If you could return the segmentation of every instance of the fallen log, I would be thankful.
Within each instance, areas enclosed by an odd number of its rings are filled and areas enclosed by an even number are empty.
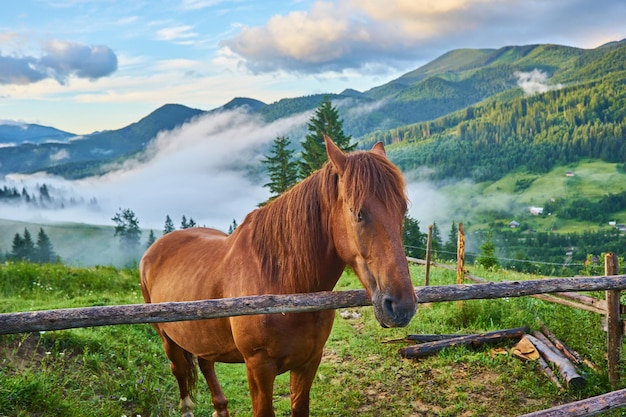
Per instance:
[[[410,341],[418,343],[422,343],[429,342],[445,340],[465,336],[469,336],[469,334],[409,334],[402,340],[406,341]]]
[[[503,340],[512,339],[518,339],[528,332],[528,327],[520,327],[511,329],[501,330],[472,335],[461,336],[443,340],[428,342],[413,346],[410,346],[399,350],[398,353],[404,358],[418,359],[432,355],[447,347],[472,345],[477,346],[484,343],[495,343]]]
[[[597,372],[598,368],[590,361],[584,358],[575,350],[571,348],[559,339],[549,330],[545,324],[541,323],[541,327],[542,331],[552,342],[556,347],[558,349],[575,364],[584,364],[593,370]]]
[[[518,417],[580,417],[591,416],[622,407],[626,407],[626,389],[623,389],[605,394],[558,406],[548,409],[526,414]]]
[[[558,369],[561,376],[569,388],[579,389],[584,387],[586,381],[577,371],[575,365],[564,356],[548,346],[542,341],[531,335],[525,335],[524,337],[531,342],[545,359],[545,360],[554,364]]]
[[[607,310],[604,310],[594,305],[580,302],[576,300],[563,298],[557,296],[557,294],[563,294],[561,293],[556,293],[555,295],[549,294],[540,294],[532,295],[532,297],[545,301],[558,304],[564,305],[570,307],[588,311],[599,314],[605,314]]]
[[[526,337],[522,337],[520,341],[511,349],[511,353],[516,357],[524,361],[537,361],[542,371],[560,390],[564,390],[564,388],[546,361],[542,358],[537,349]]]

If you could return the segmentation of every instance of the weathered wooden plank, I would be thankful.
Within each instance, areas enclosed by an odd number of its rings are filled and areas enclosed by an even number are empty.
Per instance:
[[[565,404],[548,409],[526,414],[519,417],[580,417],[591,416],[622,407],[626,407],[626,389],[623,389],[605,394]]]
[[[364,290],[347,291],[284,295],[266,295],[186,302],[90,307],[0,314],[0,334],[14,333],[109,325],[165,322],[217,318],[244,315],[302,312],[372,305],[371,301]],[[559,278],[522,281],[510,281],[494,283],[420,287],[414,289],[420,303],[477,299],[489,299],[526,296],[534,294],[573,291],[626,290],[626,274],[608,277]]]
[[[581,389],[585,384],[585,380],[578,372],[574,364],[573,364],[555,348],[554,349],[537,338],[531,335],[525,335],[524,338],[531,342],[535,347],[547,361],[555,364],[559,370],[560,375],[570,388]]]

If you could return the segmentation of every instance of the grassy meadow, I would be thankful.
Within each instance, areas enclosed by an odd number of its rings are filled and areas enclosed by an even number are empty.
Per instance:
[[[383,329],[376,323],[371,307],[351,309],[361,315],[356,318],[344,319],[337,315],[312,392],[311,416],[514,416],[610,391],[607,378],[605,355],[606,343],[598,315],[524,297],[507,299],[466,301],[461,309],[453,302],[422,305],[408,327],[401,329]],[[178,391],[157,334],[149,325],[124,325],[0,336],[0,416],[178,416]],[[0,265],[0,313],[44,309],[137,303],[142,302],[137,270],[108,267],[81,268],[58,265],[7,264]],[[402,359],[396,351],[407,343],[396,341],[409,334],[481,332],[523,326],[538,329],[538,320],[543,321],[555,334],[600,368],[597,372],[583,368],[588,383],[582,391],[560,391],[541,372],[536,363],[524,363],[510,354],[511,342],[475,348],[450,348],[428,358],[417,360]],[[251,415],[244,365],[218,364],[217,371],[234,417]],[[274,400],[277,416],[289,416],[288,374],[283,374],[276,380]],[[489,271],[470,267],[470,273],[495,281],[537,278],[505,271]],[[213,412],[205,384],[199,384],[195,416],[208,417]],[[455,280],[454,272],[434,267],[431,271],[431,285],[453,284]],[[338,284],[337,290],[360,288],[357,277],[347,271]],[[423,283],[424,267],[411,266],[415,285]]]

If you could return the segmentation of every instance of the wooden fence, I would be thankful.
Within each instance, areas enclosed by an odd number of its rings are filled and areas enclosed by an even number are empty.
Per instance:
[[[124,324],[152,323],[217,318],[245,315],[303,312],[371,305],[371,301],[364,290],[282,295],[264,295],[199,301],[90,307],[0,314],[0,335],[15,333]],[[605,307],[609,325],[614,327],[608,332],[609,356],[609,375],[613,385],[618,379],[617,366],[622,337],[622,324],[620,317],[619,295],[621,290],[626,290],[626,275],[617,275],[616,260],[607,261],[606,276],[591,277],[557,278],[522,281],[488,282],[466,273],[463,267],[455,269],[463,272],[463,277],[478,280],[479,284],[458,283],[454,285],[414,287],[415,293],[420,303],[530,296],[541,296],[545,294],[560,294],[578,291],[606,291],[607,299],[604,305],[597,299],[599,312]],[[532,414],[532,416],[588,416],[612,408],[626,406],[626,390],[621,390]],[[409,258],[410,262],[426,263],[420,260]]]

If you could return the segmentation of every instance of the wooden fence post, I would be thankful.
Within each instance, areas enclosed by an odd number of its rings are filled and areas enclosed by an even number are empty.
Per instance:
[[[622,343],[623,329],[620,314],[620,290],[607,290],[606,294],[607,342],[608,374],[610,383],[613,389],[617,388],[620,378],[619,366],[621,345]],[[617,257],[614,253],[610,252],[605,255],[605,275],[610,276],[617,275],[619,270]]]
[[[426,260],[425,277],[424,286],[428,286],[429,284],[429,278],[431,259],[431,255],[432,235],[433,225],[429,225],[428,230],[426,253],[425,262]]]
[[[465,276],[464,260],[465,256],[465,239],[463,223],[459,222],[458,227],[457,259],[456,284],[464,284]],[[462,309],[463,305],[463,301],[457,301],[457,307]]]

